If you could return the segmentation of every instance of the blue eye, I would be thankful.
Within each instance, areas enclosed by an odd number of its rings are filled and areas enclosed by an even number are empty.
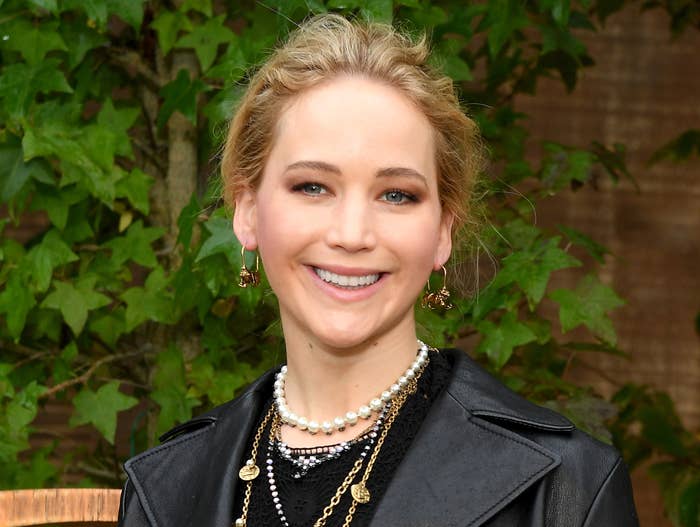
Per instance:
[[[302,183],[292,187],[292,190],[296,192],[302,192],[307,195],[314,196],[320,195],[325,193],[326,189],[320,184],[316,183]]]
[[[416,197],[411,194],[405,192],[400,190],[394,190],[386,191],[382,196],[384,201],[388,202],[392,204],[401,205],[405,204],[409,202],[413,202],[417,201]]]

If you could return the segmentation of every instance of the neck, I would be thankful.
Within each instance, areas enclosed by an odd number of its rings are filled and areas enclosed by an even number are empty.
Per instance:
[[[337,416],[344,416],[347,411],[355,411],[385,390],[401,376],[416,358],[418,347],[413,319],[401,324],[380,338],[360,343],[352,347],[339,349],[327,346],[306,336],[285,333],[288,370],[285,389],[288,407],[296,414],[321,422],[326,420],[331,421]],[[313,436],[303,431],[286,426],[282,430],[283,439],[292,446],[315,446],[328,444],[353,438],[365,428],[368,422],[364,421],[328,436],[321,432]]]

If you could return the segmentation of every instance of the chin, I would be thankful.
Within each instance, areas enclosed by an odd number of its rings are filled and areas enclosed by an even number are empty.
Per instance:
[[[373,331],[359,328],[357,324],[350,324],[347,326],[326,326],[323,328],[316,328],[316,331],[312,331],[316,338],[323,346],[341,351],[346,350],[351,350],[362,345],[369,340],[375,335]]]

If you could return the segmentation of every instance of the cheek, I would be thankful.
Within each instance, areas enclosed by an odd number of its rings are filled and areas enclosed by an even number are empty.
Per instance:
[[[307,215],[295,211],[288,202],[273,199],[263,200],[257,209],[257,233],[259,250],[264,262],[268,263],[267,268],[273,262],[281,262],[288,261],[293,254],[302,248],[304,244],[309,238],[312,227],[316,222],[309,221]]]
[[[383,228],[383,239],[387,240],[398,254],[403,255],[403,259],[410,269],[414,269],[421,273],[429,274],[432,269],[439,241],[439,222],[435,221],[431,214],[410,219],[404,218],[394,222],[385,222]]]

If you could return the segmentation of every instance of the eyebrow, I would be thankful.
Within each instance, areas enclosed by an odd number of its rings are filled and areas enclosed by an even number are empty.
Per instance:
[[[286,167],[285,172],[297,169],[305,169],[331,173],[337,175],[343,174],[340,168],[332,164],[321,161],[302,160],[292,163]],[[427,178],[422,174],[416,170],[408,167],[390,167],[377,170],[376,178],[385,177],[406,177],[419,179],[428,187]]]

